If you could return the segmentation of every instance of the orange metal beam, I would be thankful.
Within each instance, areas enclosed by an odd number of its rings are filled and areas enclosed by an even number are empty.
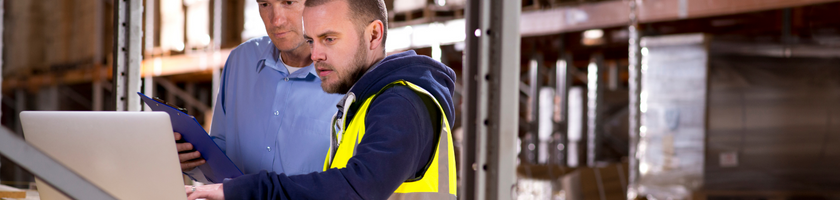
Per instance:
[[[580,31],[589,29],[604,28],[629,25],[630,9],[628,1],[621,0],[590,3],[585,3],[575,6],[562,7],[545,10],[522,12],[520,27],[522,36],[529,36],[546,35],[567,32]],[[736,14],[777,9],[803,6],[834,2],[840,2],[840,0],[635,0],[639,2],[638,15],[641,23],[648,23],[677,20]]]
[[[232,49],[223,49],[218,52],[197,53],[153,58],[143,60],[142,65],[142,73],[143,77],[151,75],[154,76],[163,76],[188,73],[203,71],[210,69],[218,69],[223,67]]]
[[[201,72],[211,69],[219,69],[223,66],[232,49],[223,49],[218,52],[197,53],[153,58],[142,60],[142,77],[151,76],[163,76]],[[50,73],[35,75],[27,75],[19,77],[13,77],[5,78],[2,83],[2,91],[9,91],[16,88],[25,88],[31,91],[37,91],[39,87],[46,85],[61,84],[73,84],[87,82],[91,82],[100,73],[105,80],[110,80],[112,75],[110,66],[100,66],[102,65],[78,69],[57,73]]]
[[[608,1],[592,3],[586,3],[576,6],[562,7],[545,10],[522,12],[520,20],[520,32],[522,36],[530,36],[547,35],[559,33],[585,30],[589,29],[620,26],[629,24],[629,19],[630,11],[628,2],[620,0],[618,1]]]
[[[46,85],[63,84],[74,84],[93,81],[92,80],[96,77],[97,73],[104,74],[104,78],[109,79],[112,75],[110,67],[104,67],[99,65],[91,67],[73,70],[60,73],[50,73],[38,75],[29,75],[21,77],[13,77],[5,78],[2,83],[2,91],[9,91],[16,88],[24,88],[30,91],[38,91],[39,87]]]
[[[837,0],[642,0],[640,3],[639,15],[641,22],[646,23],[684,19],[716,16],[743,13],[769,10],[794,7],[812,5],[833,2],[840,2]]]

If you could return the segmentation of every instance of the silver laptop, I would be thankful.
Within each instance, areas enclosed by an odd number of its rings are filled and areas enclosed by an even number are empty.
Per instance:
[[[25,111],[20,114],[25,140],[62,164],[118,199],[186,199],[183,180],[177,155],[173,132],[168,114],[161,112],[78,112],[56,111]],[[69,199],[42,181],[36,181],[41,198],[46,200]]]

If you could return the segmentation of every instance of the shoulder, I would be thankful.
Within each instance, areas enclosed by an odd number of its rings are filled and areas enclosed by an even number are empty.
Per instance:
[[[263,37],[258,37],[250,39],[234,48],[232,52],[231,51],[231,56],[247,55],[251,55],[255,56],[262,55],[263,51],[269,50],[270,47],[274,47],[273,44],[268,36],[261,36]]]
[[[394,86],[382,91],[374,101],[385,98],[395,98],[402,99],[409,102],[422,102],[422,101],[418,94],[415,93],[415,91],[406,86],[398,85],[399,86]]]
[[[402,86],[394,86],[383,91],[375,97],[370,106],[370,111],[374,113],[381,113],[384,109],[386,113],[390,113],[402,115],[423,115],[426,109],[421,97],[408,87]]]
[[[270,51],[274,46],[268,36],[264,36],[251,39],[241,44],[232,50],[225,63],[225,73],[223,76],[228,76],[235,71],[247,70],[242,73],[250,74],[247,71],[254,71],[257,64],[266,51]]]

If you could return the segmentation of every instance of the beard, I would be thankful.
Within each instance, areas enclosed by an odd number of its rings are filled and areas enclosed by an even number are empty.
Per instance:
[[[349,66],[346,67],[341,71],[333,66],[325,63],[315,63],[320,67],[332,69],[336,74],[335,78],[337,82],[333,84],[328,83],[331,78],[325,79],[322,77],[321,85],[323,90],[328,93],[335,94],[346,94],[365,72],[363,71],[366,67],[366,62],[367,52],[364,45],[359,45],[354,54],[353,59]]]

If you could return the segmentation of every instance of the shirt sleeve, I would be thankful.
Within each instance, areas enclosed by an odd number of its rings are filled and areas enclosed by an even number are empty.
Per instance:
[[[217,97],[216,103],[213,109],[212,123],[211,126],[210,135],[213,140],[216,144],[223,151],[221,152],[226,152],[226,144],[225,140],[226,136],[226,128],[225,113],[223,108],[221,99],[222,97],[222,92],[221,88],[219,94]]]
[[[230,59],[229,59],[225,65],[222,75],[219,89],[213,109],[213,113],[210,131],[210,135],[214,142],[221,149],[223,153],[226,153],[226,134],[227,130],[226,125],[226,116],[225,97],[228,74]]]
[[[435,147],[433,143],[434,133],[431,120],[423,102],[417,94],[405,87],[394,87],[383,92],[371,104],[365,121],[367,133],[357,147],[356,155],[349,159],[346,168],[329,170],[302,175],[290,176],[263,171],[257,174],[245,175],[225,182],[223,187],[226,199],[386,199],[406,180],[412,177],[428,163]]]

